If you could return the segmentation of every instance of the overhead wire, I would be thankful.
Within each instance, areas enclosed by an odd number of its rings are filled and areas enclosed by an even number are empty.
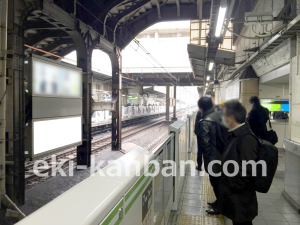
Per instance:
[[[150,58],[154,59],[154,61],[161,67],[157,67],[151,63],[155,68],[165,69],[168,73],[170,76],[170,74],[151,54],[140,44],[138,40],[134,37],[133,41],[134,40],[135,40],[134,42],[143,50],[145,50],[145,52]],[[87,8],[77,1],[77,5],[78,4],[84,9],[88,12],[98,21],[105,26],[107,26],[104,23],[91,12]],[[119,37],[125,44],[126,42],[122,37],[117,34],[118,38]],[[165,5],[169,0],[166,0],[161,6],[161,7]],[[177,86],[176,82],[175,84],[170,78],[171,83],[175,86]],[[128,32],[132,37],[132,35],[125,27],[126,32]],[[108,29],[112,32],[114,32],[109,26]],[[135,48],[133,48],[129,43],[129,46],[135,50]],[[183,86],[184,88],[192,94],[192,93]],[[175,79],[177,83],[177,79],[175,77]],[[173,76],[172,78],[174,79]]]
[[[150,57],[153,61],[159,65],[159,67],[154,66],[156,67],[154,68],[160,68],[164,70],[170,77],[176,81],[176,83],[175,83],[170,79],[172,84],[176,85],[177,81],[177,79],[168,71],[167,71],[165,67],[159,63],[159,62],[144,46],[134,37],[133,36],[126,28],[123,28],[129,35],[133,37],[133,42],[139,46],[145,53],[148,57]],[[80,3],[78,1],[77,3],[93,16],[101,23],[106,27],[106,25],[89,10]],[[122,37],[117,34],[116,35],[125,43],[127,43]],[[169,0],[167,0],[159,7],[163,7]],[[114,31],[110,28],[108,27],[109,30],[114,33]],[[94,0],[92,0],[98,5],[100,5]],[[112,18],[116,20],[113,16]],[[117,22],[119,22],[118,20]],[[131,45],[130,47],[132,47]]]

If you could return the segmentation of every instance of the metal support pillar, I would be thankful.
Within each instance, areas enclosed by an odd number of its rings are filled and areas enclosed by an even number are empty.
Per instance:
[[[300,42],[300,38],[299,34],[297,34],[290,38],[290,64],[289,85],[289,101],[290,113],[288,131],[287,133],[289,134],[287,138],[297,142],[300,142],[297,140],[299,136],[297,130],[294,130],[291,128],[296,126],[293,126],[293,123],[297,125],[300,112],[298,111],[295,113],[297,105],[298,105],[295,97],[298,95],[297,92],[299,85],[299,83],[297,86],[297,79],[299,72],[298,66],[299,66],[300,47],[298,43],[299,40]],[[295,104],[296,101],[296,106]]]
[[[91,75],[92,77],[91,64],[91,60],[94,44],[92,39],[89,33],[87,33],[83,36],[79,31],[71,31],[69,33],[73,40],[75,44],[77,55],[77,66],[82,69],[82,104],[82,145],[77,147],[77,169],[84,169],[90,167],[91,161],[90,163],[91,149],[91,117],[92,113],[91,109],[92,101],[92,82]]]
[[[249,79],[241,80],[240,87],[240,101],[245,107],[248,113],[250,111],[252,107],[250,103],[249,102],[250,97],[253,96],[259,96],[259,79],[257,78],[252,78],[254,79]]]
[[[168,84],[166,87],[166,121],[169,121],[169,115],[170,101],[170,87]]]
[[[82,101],[83,103],[82,108],[83,106],[82,113],[83,120],[82,131],[82,145],[78,146],[77,149],[77,168],[79,169],[83,169],[89,167],[90,167],[91,145],[91,88],[91,83],[88,82],[88,78],[89,74],[88,72],[83,72],[83,86]]]
[[[220,91],[220,85],[218,81],[219,80],[216,80],[214,85],[215,95],[215,105],[219,105]]]
[[[7,30],[8,0],[0,0],[1,18],[1,23],[0,50],[1,55],[0,64],[0,119],[0,209],[1,207],[1,198],[6,194],[5,181],[6,168],[5,164],[6,146],[6,142],[4,141],[6,136],[6,92],[7,88],[6,79],[6,70],[7,36]]]
[[[176,103],[177,105],[176,100],[176,88],[177,90],[176,86],[174,86],[173,99],[173,114],[172,121],[176,121],[177,120],[176,113]]]
[[[116,48],[115,47],[115,52],[109,54],[111,60],[112,66],[112,100],[115,104],[115,110],[112,111],[112,150],[120,150],[121,148],[121,135],[122,113],[122,107],[121,103],[122,91],[122,75],[121,71],[122,65],[122,58],[120,49]]]
[[[22,2],[16,1],[8,1],[8,24],[7,53],[7,77],[6,104],[6,161],[13,161],[14,163],[6,166],[6,192],[10,199],[18,205],[23,205],[25,201],[25,167],[24,163],[25,159],[24,153],[25,149],[25,141],[24,137],[25,125],[25,97],[24,74],[24,26],[20,24],[19,12],[23,10]]]

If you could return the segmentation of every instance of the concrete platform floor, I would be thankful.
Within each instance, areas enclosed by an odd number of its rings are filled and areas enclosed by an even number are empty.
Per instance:
[[[168,225],[232,225],[232,221],[222,216],[210,216],[205,212],[208,207],[207,202],[211,202],[214,201],[215,197],[207,176],[204,172],[197,172],[196,176],[188,175],[185,179],[185,184],[183,188],[178,211],[171,213],[170,219]],[[282,196],[282,192],[284,189],[285,156],[284,151],[281,149],[279,153],[279,162],[277,171],[270,190],[267,194],[257,193],[257,196],[259,208],[258,216],[253,220],[253,225],[300,225],[300,216]],[[195,161],[196,159],[196,152],[194,148],[191,159]]]

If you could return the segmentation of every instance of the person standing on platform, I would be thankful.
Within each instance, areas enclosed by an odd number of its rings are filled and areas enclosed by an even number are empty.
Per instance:
[[[209,163],[215,160],[220,160],[225,144],[226,137],[224,137],[224,133],[219,131],[224,130],[221,128],[222,118],[222,114],[219,112],[215,112],[211,98],[207,97],[203,97],[199,99],[198,104],[199,109],[202,115],[202,117],[198,124],[197,134],[198,142],[198,149],[203,152],[204,164],[205,171],[208,173],[208,167]],[[216,197],[216,201],[212,203],[207,203],[213,208],[205,212],[216,215],[220,213],[217,209],[219,192],[219,177],[211,176],[209,173],[210,182],[213,188]],[[215,173],[221,172],[221,168],[219,164],[214,164],[211,170]]]
[[[197,141],[197,146],[198,150],[197,155],[197,165],[196,170],[201,171],[202,171],[202,164],[203,158],[202,160],[203,155],[200,145],[199,140],[200,142],[200,137],[199,139],[197,133],[199,133],[198,130],[198,125],[201,119],[202,115],[199,109],[196,116],[194,131],[195,135],[196,133]]]
[[[221,165],[228,163],[226,175],[224,168],[221,174],[219,190],[219,199],[218,208],[221,213],[233,221],[233,225],[252,225],[252,221],[258,214],[258,206],[255,188],[255,178],[252,174],[252,165],[248,164],[245,168],[246,172],[243,176],[243,161],[249,162],[250,160],[256,161],[258,157],[258,142],[251,130],[249,125],[246,121],[246,110],[244,106],[236,100],[225,103],[224,117],[223,121],[229,128],[229,136],[227,140],[225,149],[221,159]],[[230,174],[234,174],[236,169],[233,162],[240,168],[235,176],[227,175]]]
[[[269,119],[269,111],[268,109],[261,106],[259,98],[256,96],[252,96],[249,100],[249,101],[252,105],[252,109],[249,113],[247,118],[247,122],[249,123],[251,129],[256,136],[260,138],[265,140],[266,139],[267,131],[267,123]]]

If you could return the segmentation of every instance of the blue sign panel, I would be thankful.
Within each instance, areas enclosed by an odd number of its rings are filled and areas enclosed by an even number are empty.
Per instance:
[[[289,112],[289,104],[281,104],[281,111]]]

